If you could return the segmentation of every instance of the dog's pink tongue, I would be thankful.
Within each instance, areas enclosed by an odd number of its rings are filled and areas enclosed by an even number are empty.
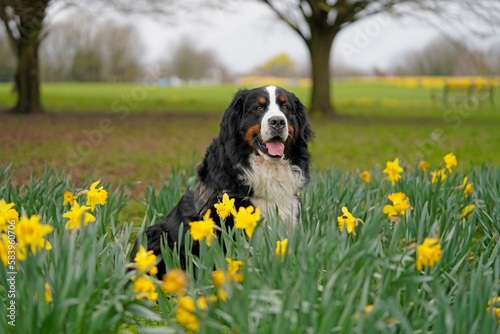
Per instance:
[[[269,155],[276,156],[282,156],[284,152],[284,144],[278,139],[274,140],[273,140],[266,143],[266,147],[268,151]]]

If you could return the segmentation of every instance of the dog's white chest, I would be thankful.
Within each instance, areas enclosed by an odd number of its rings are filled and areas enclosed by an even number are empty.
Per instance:
[[[298,167],[292,165],[286,160],[281,160],[277,162],[269,161],[260,156],[254,155],[250,159],[250,170],[244,170],[243,179],[244,183],[253,189],[254,193],[251,199],[255,206],[259,208],[263,216],[266,217],[268,208],[271,212],[277,208],[280,216],[285,223],[293,222],[298,224],[298,212],[300,204],[296,196],[297,192],[304,186],[306,182],[302,172]]]

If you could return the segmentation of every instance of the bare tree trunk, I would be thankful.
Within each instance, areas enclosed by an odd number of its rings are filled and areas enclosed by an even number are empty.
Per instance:
[[[30,114],[43,113],[40,98],[40,79],[38,53],[45,14],[48,5],[51,0],[39,0],[35,1],[27,0],[0,0],[0,20],[3,21],[10,42],[16,56],[17,66],[14,81],[14,87],[17,94],[17,104],[12,108],[11,112],[18,114]]]
[[[17,103],[11,111],[12,113],[21,114],[38,114],[44,112],[40,99],[40,79],[38,53],[39,45],[38,39],[34,39],[28,41],[18,48],[17,57],[17,67],[15,75],[15,87],[18,97]]]
[[[320,31],[312,31],[311,37],[307,42],[311,58],[312,72],[312,84],[313,82],[310,110],[312,114],[334,115],[335,111],[331,102],[330,67],[330,59],[332,43],[336,33],[328,32],[324,33]]]

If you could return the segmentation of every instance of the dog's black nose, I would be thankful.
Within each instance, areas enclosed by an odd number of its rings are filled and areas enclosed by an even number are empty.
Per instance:
[[[286,123],[286,121],[284,117],[280,116],[274,116],[270,118],[269,118],[268,122],[270,127],[275,130],[281,130],[285,127]]]

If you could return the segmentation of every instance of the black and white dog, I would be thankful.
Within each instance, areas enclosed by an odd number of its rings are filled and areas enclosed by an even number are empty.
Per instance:
[[[273,211],[277,210],[282,221],[289,224],[297,224],[300,218],[301,202],[297,192],[308,183],[310,158],[308,147],[313,135],[304,106],[295,95],[279,87],[273,86],[267,86],[249,90],[241,90],[237,92],[222,118],[219,134],[208,148],[202,163],[197,168],[199,183],[193,191],[188,190],[166,218],[146,229],[148,249],[153,250],[156,255],[161,255],[161,243],[165,241],[172,250],[178,241],[180,226],[184,223],[183,232],[189,231],[189,222],[202,220],[207,210],[211,208],[211,216],[216,223],[220,222],[213,205],[219,203],[224,193],[235,199],[235,209],[251,205],[260,209],[261,215],[265,217],[268,208]],[[158,265],[158,278],[165,274],[165,266],[162,260]],[[231,228],[234,224],[232,217],[228,217],[225,225]],[[182,264],[185,260],[184,247],[179,247]],[[193,253],[199,253],[198,241],[193,244]]]

